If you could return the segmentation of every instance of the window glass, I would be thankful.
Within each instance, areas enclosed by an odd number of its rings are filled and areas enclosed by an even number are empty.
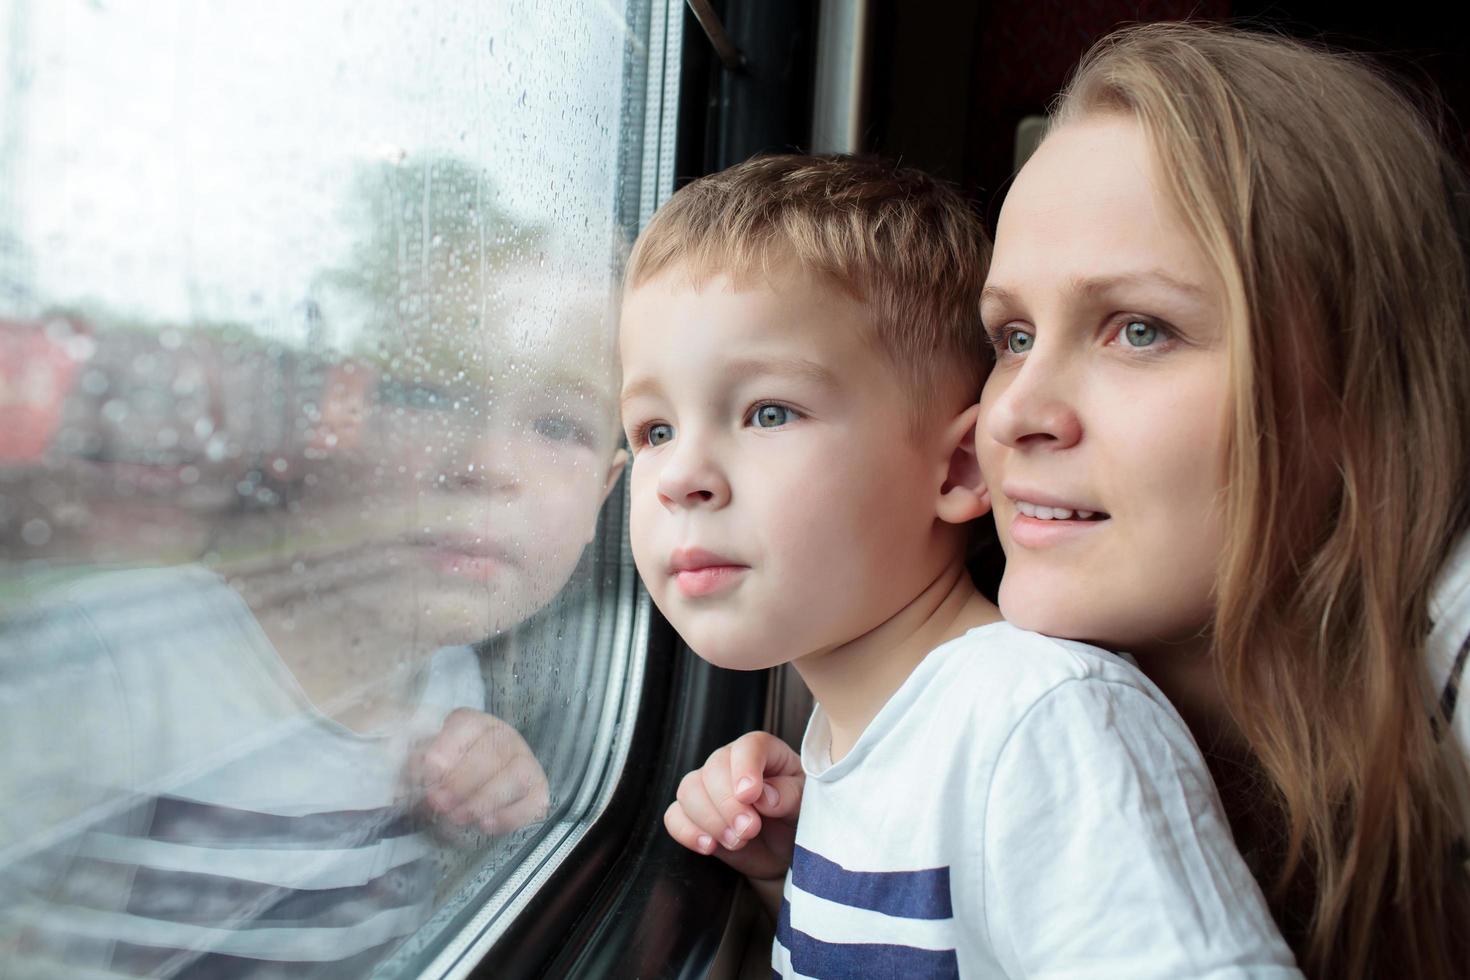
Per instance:
[[[499,910],[587,823],[619,763],[615,724],[637,697],[632,577],[623,543],[613,326],[618,264],[639,219],[666,186],[668,2],[499,2],[0,0],[0,974],[32,976],[347,977],[412,974],[456,960]]]

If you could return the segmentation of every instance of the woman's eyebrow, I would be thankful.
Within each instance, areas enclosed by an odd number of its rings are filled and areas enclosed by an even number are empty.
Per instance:
[[[1121,287],[1160,287],[1176,292],[1191,300],[1204,302],[1209,296],[1206,288],[1196,283],[1179,278],[1161,269],[1093,276],[1075,276],[1068,280],[1065,288],[1069,294],[1086,297],[1095,297]],[[987,284],[981,292],[981,304],[1019,305],[1020,301],[1018,293],[1004,286]]]
[[[1075,276],[1068,285],[1069,291],[1082,295],[1097,295],[1118,287],[1159,286],[1178,292],[1195,299],[1204,299],[1208,292],[1203,286],[1177,277],[1161,269],[1154,269],[1145,271],[1096,276]]]
[[[1016,302],[1016,297],[1014,293],[1002,286],[986,285],[981,292],[981,305],[994,303],[1005,304],[1012,304]]]

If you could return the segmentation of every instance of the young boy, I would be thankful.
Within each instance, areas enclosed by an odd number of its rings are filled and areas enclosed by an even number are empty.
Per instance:
[[[1139,671],[1107,652],[1010,628],[972,585],[964,563],[971,522],[990,507],[973,448],[977,397],[988,363],[976,312],[989,249],[982,229],[959,197],[922,174],[849,158],[763,157],[688,185],[653,218],[631,254],[620,334],[623,422],[633,452],[631,531],[635,562],[655,602],[696,653],[719,666],[754,670],[792,662],[818,700],[799,760],[807,776],[794,853],[778,839],[798,807],[798,768],[774,739],[746,738],[685,779],[665,822],[677,841],[746,872],[775,911],[777,877],[786,869],[771,965],[779,976],[1297,976],[1291,960],[1231,839],[1202,759],[1179,717]]]

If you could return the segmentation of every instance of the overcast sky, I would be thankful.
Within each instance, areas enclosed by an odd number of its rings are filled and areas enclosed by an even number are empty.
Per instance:
[[[369,161],[453,154],[493,172],[502,207],[560,232],[559,252],[604,260],[615,233],[613,199],[626,35],[622,0],[310,0],[198,0],[0,0],[0,56],[8,64],[0,94],[0,131],[11,139],[0,194],[26,247],[34,296],[43,304],[90,303],[147,320],[238,320],[267,335],[301,341],[301,303],[319,270],[342,264],[351,234],[348,201],[354,167]]]

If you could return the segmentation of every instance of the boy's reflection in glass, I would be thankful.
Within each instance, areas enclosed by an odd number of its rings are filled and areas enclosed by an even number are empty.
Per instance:
[[[511,304],[507,324],[484,332],[440,331],[438,352],[410,339],[382,369],[359,365],[361,380],[326,386],[302,444],[313,450],[266,467],[291,480],[291,505],[271,514],[233,513],[213,536],[229,578],[198,565],[117,570],[80,577],[7,621],[0,639],[0,961],[8,974],[188,976],[358,976],[423,922],[446,875],[443,847],[473,843],[470,832],[502,834],[541,818],[554,795],[536,750],[501,715],[526,705],[496,703],[481,660],[468,645],[508,630],[548,603],[566,583],[593,535],[598,507],[619,474],[607,298],[528,289]],[[456,353],[463,366],[446,374],[444,352]],[[97,500],[92,521],[106,523],[107,501]],[[258,537],[284,540],[289,547],[261,547]]]

